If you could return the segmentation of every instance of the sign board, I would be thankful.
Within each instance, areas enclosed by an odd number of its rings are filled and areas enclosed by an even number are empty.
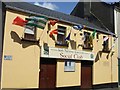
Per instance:
[[[90,52],[75,50],[68,49],[62,48],[58,48],[48,47],[47,49],[44,47],[42,47],[41,50],[41,57],[54,58],[60,58],[67,59],[82,60],[93,60],[91,61],[95,60],[95,58],[94,53]]]
[[[12,56],[10,55],[4,55],[4,60],[12,60]]]

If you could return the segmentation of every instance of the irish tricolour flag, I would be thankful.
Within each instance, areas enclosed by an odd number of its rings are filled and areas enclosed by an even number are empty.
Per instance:
[[[26,25],[33,26],[43,29],[44,29],[48,20],[48,18],[44,16],[31,16],[28,18],[25,19],[29,21],[28,22]]]

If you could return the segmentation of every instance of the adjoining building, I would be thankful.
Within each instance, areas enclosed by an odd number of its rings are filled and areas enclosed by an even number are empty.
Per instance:
[[[101,0],[97,0],[97,2],[90,2],[92,1],[86,2],[78,2],[77,4],[71,13],[71,15],[77,16],[78,17],[83,18],[87,20],[92,23],[93,23],[98,26],[108,31],[110,30],[110,31],[114,33],[114,8],[113,4],[105,3],[107,2],[102,2]]]
[[[118,61],[117,59],[118,55],[117,48],[118,50],[117,41],[115,34],[105,30],[87,21],[77,17],[58,12],[54,11],[41,7],[35,6],[31,4],[23,2],[0,2],[0,22],[2,22],[0,29],[1,38],[0,43],[1,57],[0,64],[1,76],[0,80],[1,84],[1,89],[8,88],[21,89],[44,88],[70,89],[74,88],[78,89],[83,88],[93,88],[114,87],[118,87]]]

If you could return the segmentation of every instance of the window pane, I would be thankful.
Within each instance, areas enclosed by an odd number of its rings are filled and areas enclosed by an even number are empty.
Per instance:
[[[36,28],[33,26],[29,26],[27,25],[24,30],[24,38],[29,39],[35,39],[36,37]]]
[[[67,66],[67,61],[65,61],[65,66]]]
[[[66,27],[60,26],[58,26],[58,31],[57,40],[58,44],[65,44],[65,35]]]
[[[24,32],[25,33],[30,34],[34,34],[35,28],[32,26],[26,26]]]
[[[103,36],[103,41],[104,39],[103,44],[103,51],[108,51],[109,49],[109,38],[106,37],[108,36]],[[108,39],[105,39],[106,38]]]
[[[65,62],[64,71],[75,71],[75,61],[68,60],[66,61]]]
[[[84,33],[84,48],[92,48],[92,44],[93,44],[90,34],[91,33],[85,32]]]

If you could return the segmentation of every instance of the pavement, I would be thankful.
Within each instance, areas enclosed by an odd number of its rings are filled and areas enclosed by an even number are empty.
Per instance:
[[[94,90],[120,90],[120,86],[119,88],[110,88],[98,89],[91,89]]]

